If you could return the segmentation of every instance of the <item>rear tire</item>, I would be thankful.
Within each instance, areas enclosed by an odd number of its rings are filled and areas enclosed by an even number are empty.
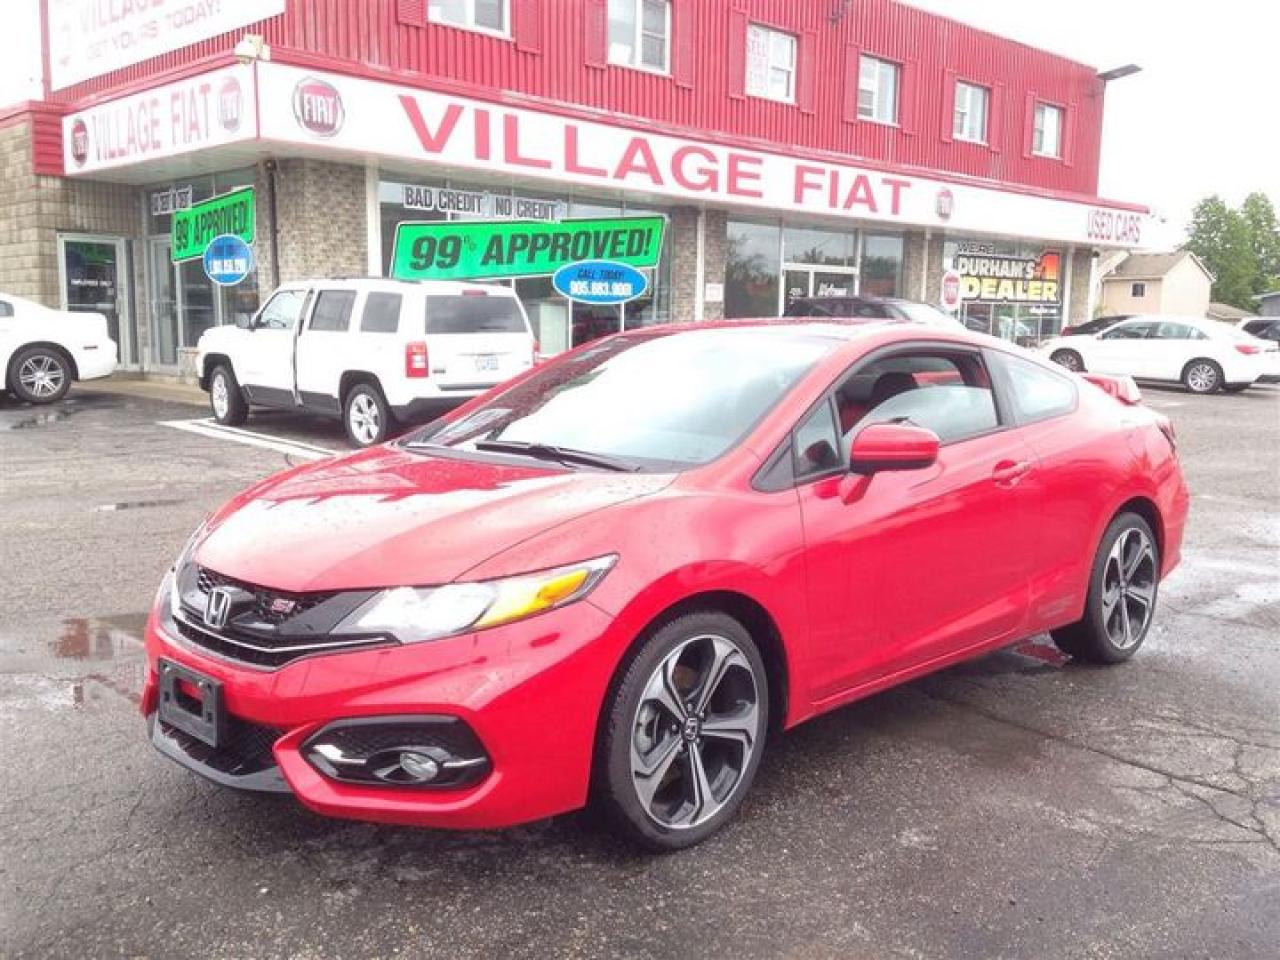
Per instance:
[[[1223,383],[1223,373],[1221,367],[1214,361],[1202,357],[1188,362],[1183,371],[1181,380],[1189,391],[1198,394],[1211,394],[1220,388]]]
[[[343,409],[343,422],[349,442],[360,449],[384,442],[394,422],[390,409],[378,386],[362,381],[351,387],[344,398]]]
[[[1083,372],[1085,369],[1082,356],[1077,351],[1069,349],[1062,349],[1054,351],[1051,355],[1050,359],[1069,370],[1076,372]]]
[[[34,346],[19,351],[12,361],[8,379],[9,387],[19,399],[29,403],[41,405],[57,402],[67,394],[73,379],[72,366],[64,353],[50,347]]]
[[[701,842],[726,824],[736,813],[750,787],[762,757],[768,725],[769,685],[762,657],[746,628],[737,620],[716,610],[686,613],[656,630],[643,642],[613,688],[602,719],[602,733],[595,764],[594,800],[619,833],[636,845],[662,851],[681,849]]]
[[[1126,512],[1119,515],[1111,522],[1103,536],[1093,563],[1084,615],[1080,621],[1050,632],[1057,648],[1074,658],[1098,664],[1116,664],[1129,659],[1141,647],[1153,619],[1158,595],[1160,559],[1155,537],[1147,521],[1135,513]]]
[[[231,368],[226,365],[217,365],[210,375],[209,384],[210,407],[215,421],[222,425],[239,426],[245,423],[248,415],[248,407],[244,399],[242,391]]]

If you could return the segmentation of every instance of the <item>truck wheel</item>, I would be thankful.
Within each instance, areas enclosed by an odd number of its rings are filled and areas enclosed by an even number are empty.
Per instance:
[[[220,424],[231,426],[240,426],[247,420],[248,408],[239,385],[232,370],[227,365],[220,365],[215,368],[210,377],[209,393],[211,410],[216,421]]]
[[[65,355],[58,350],[47,347],[36,346],[20,351],[14,358],[10,368],[9,387],[19,399],[34,404],[47,404],[56,402],[66,395],[73,378],[72,369]]]
[[[343,409],[343,421],[348,439],[356,447],[368,447],[384,442],[394,422],[389,408],[378,386],[368,383],[358,383],[350,389],[345,398]]]

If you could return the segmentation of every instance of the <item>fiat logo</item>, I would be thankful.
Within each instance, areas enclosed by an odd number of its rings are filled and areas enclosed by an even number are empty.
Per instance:
[[[953,193],[948,188],[944,188],[937,193],[936,202],[936,212],[938,217],[943,220],[949,220],[954,212],[955,200]]]
[[[88,154],[88,129],[83,119],[77,119],[71,127],[71,153],[73,161],[77,167],[83,166],[87,160]]]
[[[233,133],[238,130],[241,123],[242,107],[242,95],[241,86],[238,78],[232,77],[227,79],[220,89],[217,103],[219,120],[225,131]]]
[[[309,76],[297,84],[293,96],[293,109],[295,117],[300,126],[319,137],[331,137],[337,134],[343,125],[345,113],[339,92],[331,83]]]

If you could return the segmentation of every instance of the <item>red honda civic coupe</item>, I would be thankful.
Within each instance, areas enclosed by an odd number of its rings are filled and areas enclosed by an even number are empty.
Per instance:
[[[434,827],[492,828],[546,817],[596,802],[631,839],[656,848],[682,848],[709,836],[737,812],[759,766],[768,734],[891,686],[1045,631],[1072,657],[1112,664],[1132,657],[1153,623],[1159,582],[1178,562],[1188,500],[1169,421],[1142,406],[1132,382],[1078,376],[1007,343],[969,333],[905,324],[750,323],[649,328],[593,342],[537,368],[395,443],[291,470],[246,490],[196,531],[163,583],[147,627],[148,673],[142,705],[154,746],[180,764],[226,786],[290,793],[322,815]]]

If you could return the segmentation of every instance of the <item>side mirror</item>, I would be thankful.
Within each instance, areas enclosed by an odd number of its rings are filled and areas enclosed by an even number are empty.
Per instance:
[[[238,314],[235,319],[234,324],[237,328],[247,330],[253,330],[253,319],[251,315]]]
[[[906,424],[879,423],[867,426],[856,435],[852,442],[849,465],[851,472],[866,475],[881,471],[897,471],[921,469],[936,463],[940,442],[938,436],[930,430]]]

